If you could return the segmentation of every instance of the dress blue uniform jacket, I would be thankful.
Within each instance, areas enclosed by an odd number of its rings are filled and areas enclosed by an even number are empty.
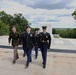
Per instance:
[[[49,50],[51,43],[51,38],[50,34],[46,32],[45,35],[42,31],[39,35],[39,40],[40,44],[39,42],[40,49],[41,47],[48,48]]]
[[[29,35],[26,31],[22,36],[22,38],[23,44],[26,49],[27,50],[33,48],[34,42],[34,34],[33,33],[29,33]]]

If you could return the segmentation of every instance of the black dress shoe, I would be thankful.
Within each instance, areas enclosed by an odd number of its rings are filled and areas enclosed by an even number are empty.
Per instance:
[[[19,55],[17,53],[16,56],[16,60],[19,59]]]
[[[43,65],[43,69],[47,68],[46,67],[46,65]]]
[[[25,57],[25,54],[23,54],[23,57]]]
[[[30,60],[30,62],[31,64],[32,60]]]
[[[29,67],[29,63],[28,65],[27,63],[25,68],[28,68]]]
[[[20,58],[18,57],[16,57],[16,60]]]
[[[35,56],[35,59],[37,59],[37,56]]]
[[[12,64],[15,64],[17,62],[14,60],[13,59]]]

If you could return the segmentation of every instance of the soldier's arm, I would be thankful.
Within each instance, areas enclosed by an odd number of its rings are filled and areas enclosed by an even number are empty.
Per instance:
[[[51,42],[51,35],[49,33],[49,48],[50,50]]]
[[[12,38],[11,33],[9,35],[8,42],[9,44]]]
[[[39,32],[38,37],[39,35],[38,40],[38,45],[40,49],[40,36],[41,32],[40,34]]]
[[[21,44],[22,41],[21,40],[21,34],[18,34],[19,42],[20,46]]]
[[[34,32],[33,35],[33,45],[35,45],[35,41]]]
[[[36,43],[35,34],[33,34],[33,41],[34,47]]]

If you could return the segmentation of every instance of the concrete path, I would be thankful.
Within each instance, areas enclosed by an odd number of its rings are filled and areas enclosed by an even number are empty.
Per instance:
[[[23,53],[22,49],[19,50],[19,54],[20,58],[15,65],[12,64],[12,60],[13,54],[11,53],[13,53],[11,45],[10,47],[7,42],[8,40],[7,41],[8,36],[3,36],[1,37],[0,38],[0,75],[76,75],[76,42],[75,44],[76,40],[76,39],[61,39],[63,38],[59,39],[53,39],[52,41],[52,45],[50,50],[48,50],[47,65],[46,69],[43,69],[42,66],[42,60],[41,53],[39,50],[39,55],[37,60],[34,59],[34,50],[32,53],[32,58],[33,60],[31,64],[30,64],[28,69],[25,69],[25,65],[26,57],[24,58],[22,57]]]

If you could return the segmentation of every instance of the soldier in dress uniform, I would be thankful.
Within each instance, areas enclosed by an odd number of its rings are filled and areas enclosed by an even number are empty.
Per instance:
[[[22,38],[24,47],[26,51],[27,60],[26,63],[26,68],[28,68],[30,62],[32,62],[31,53],[32,55],[32,49],[34,45],[34,35],[35,34],[31,33],[31,29],[30,26],[28,26],[26,27],[26,31],[23,35]]]
[[[16,27],[14,25],[12,28],[12,33],[11,31],[8,39],[9,45],[11,40],[12,40],[12,44],[14,51],[14,52],[13,63],[12,61],[13,64],[16,63],[16,60],[19,59],[18,51],[17,48],[18,50],[19,41],[20,37],[19,39],[19,34],[16,30]]]
[[[34,43],[35,49],[35,59],[37,59],[38,53],[38,49],[39,45],[38,47],[39,42],[39,38],[38,29],[35,29],[34,37],[35,41],[35,45]]]
[[[40,42],[39,43],[42,55],[43,61],[42,65],[43,63],[43,68],[46,68],[46,64],[47,54],[47,49],[50,49],[51,41],[51,37],[49,33],[47,31],[46,33],[46,28],[48,27],[44,26],[42,28],[43,30],[44,31],[39,34],[39,38]]]

